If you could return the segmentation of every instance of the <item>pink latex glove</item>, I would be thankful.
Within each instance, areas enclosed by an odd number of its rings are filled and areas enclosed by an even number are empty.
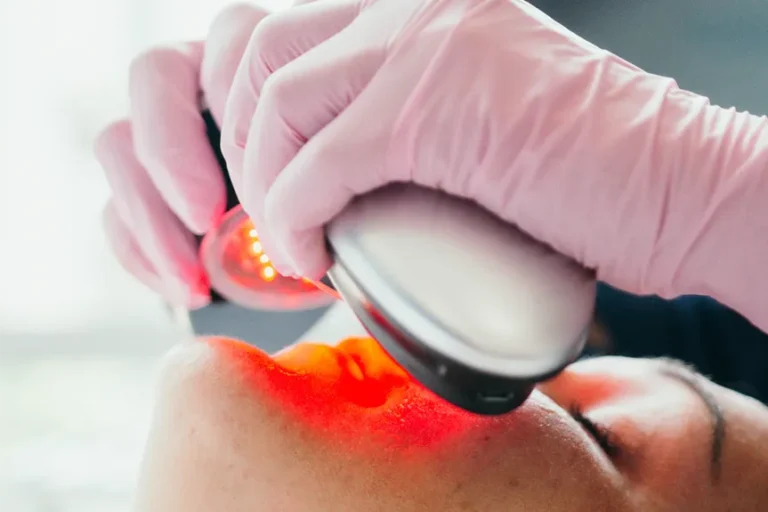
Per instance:
[[[391,181],[411,181],[470,198],[598,273],[599,279],[634,293],[668,296],[691,293],[710,294],[768,329],[768,160],[768,126],[767,119],[709,105],[708,99],[679,89],[672,79],[652,75],[581,39],[527,3],[515,0],[345,0],[312,4],[268,17],[258,28],[235,79],[225,113],[222,145],[245,208],[273,238],[278,268],[318,278],[329,266],[322,229],[352,197]]]
[[[118,121],[105,129],[96,140],[96,156],[103,167],[113,193],[104,213],[105,228],[115,254],[124,267],[137,278],[172,303],[194,308],[207,304],[210,299],[209,290],[192,233],[203,234],[222,217],[225,206],[225,189],[220,170],[208,141],[201,113],[201,100],[203,96],[214,117],[220,125],[225,103],[235,72],[255,26],[268,14],[264,9],[245,5],[236,5],[223,11],[213,23],[206,41],[153,49],[135,59],[130,70],[131,118]]]

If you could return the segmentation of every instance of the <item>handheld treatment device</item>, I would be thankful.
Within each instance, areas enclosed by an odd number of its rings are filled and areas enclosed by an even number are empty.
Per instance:
[[[250,310],[315,308],[329,304],[335,289],[390,356],[423,385],[452,404],[477,414],[502,414],[521,406],[537,383],[555,375],[579,356],[586,342],[593,315],[596,285],[594,276],[570,260],[530,238],[472,202],[411,184],[393,184],[356,198],[326,228],[328,247],[335,263],[328,273],[332,287],[281,277],[267,266],[244,263],[238,248],[253,246],[256,232],[237,205],[230,183],[232,213],[202,240],[201,255],[218,299],[237,303]],[[218,149],[218,134],[207,116],[213,146]],[[261,255],[251,254],[261,262]]]
[[[298,339],[321,319],[336,298],[307,281],[287,278],[277,273],[261,247],[258,232],[240,206],[226,168],[225,160],[219,149],[219,130],[209,111],[205,110],[203,116],[209,140],[222,170],[226,188],[226,204],[227,212],[217,226],[198,239],[200,256],[211,288],[211,303],[206,307],[190,311],[181,311],[180,321],[188,323],[196,335],[225,335],[251,343],[268,352],[278,351]]]

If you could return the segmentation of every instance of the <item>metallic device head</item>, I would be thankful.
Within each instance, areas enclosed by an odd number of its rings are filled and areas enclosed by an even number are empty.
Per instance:
[[[498,414],[510,411],[524,402],[536,383],[553,376],[578,357],[585,344],[594,309],[596,281],[591,273],[471,202],[411,184],[398,184],[385,187],[355,199],[327,228],[327,239],[335,262],[329,273],[332,282],[372,335],[416,379],[447,401],[470,411],[483,414]]]

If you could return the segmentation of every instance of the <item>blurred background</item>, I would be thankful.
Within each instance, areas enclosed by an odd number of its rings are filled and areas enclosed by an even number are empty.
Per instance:
[[[226,0],[0,0],[0,181],[0,512],[129,511],[131,492],[151,412],[154,369],[158,358],[187,332],[173,321],[161,301],[126,275],[110,255],[101,230],[100,215],[109,190],[91,154],[91,143],[102,126],[127,112],[127,68],[132,57],[150,45],[204,37],[211,19]],[[264,3],[278,8],[284,3],[279,0]]]
[[[124,273],[110,255],[101,230],[100,215],[107,198],[106,182],[91,155],[91,143],[102,126],[127,112],[127,68],[132,57],[152,44],[202,38],[211,19],[227,0],[0,0],[0,175],[0,512],[127,511],[151,412],[155,364],[162,353],[189,332],[173,320],[161,302]],[[768,113],[768,61],[764,55],[768,37],[768,10],[762,0],[681,0],[671,3],[661,0],[540,0],[535,3],[589,39],[654,72],[675,76],[683,87],[710,95],[715,103]],[[280,9],[287,1],[275,0],[263,4]]]

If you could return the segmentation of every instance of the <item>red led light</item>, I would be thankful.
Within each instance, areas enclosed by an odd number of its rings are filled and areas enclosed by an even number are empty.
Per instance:
[[[279,274],[272,265],[269,255],[265,253],[259,238],[258,231],[244,212],[239,207],[228,212],[220,225],[207,235],[201,246],[201,255],[213,287],[230,300],[245,306],[258,309],[301,309],[321,306],[332,302],[336,297],[321,285],[317,285],[309,279],[289,277]]]
[[[250,220],[245,220],[238,230],[233,231],[224,246],[223,260],[225,271],[236,281],[252,289],[257,289],[268,285],[285,293],[317,292],[318,288],[309,280],[283,276],[277,272],[271,263],[269,256],[264,252],[256,230]]]

